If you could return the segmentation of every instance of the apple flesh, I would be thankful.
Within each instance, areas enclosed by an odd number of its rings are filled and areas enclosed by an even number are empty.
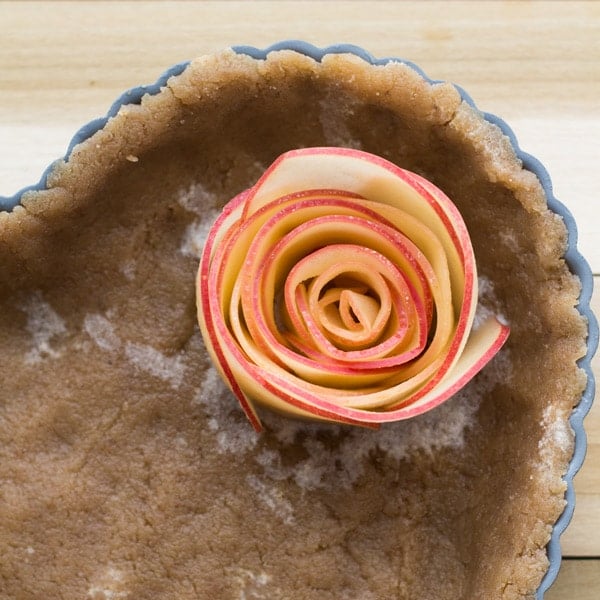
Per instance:
[[[499,350],[509,335],[509,328],[493,316],[473,329],[478,298],[476,263],[467,229],[455,204],[440,190],[425,179],[370,153],[344,148],[308,148],[284,153],[270,166],[256,184],[230,201],[212,226],[201,257],[197,282],[198,321],[209,353],[257,432],[261,429],[255,403],[292,416],[375,427],[384,422],[409,418],[436,407],[469,382]]]

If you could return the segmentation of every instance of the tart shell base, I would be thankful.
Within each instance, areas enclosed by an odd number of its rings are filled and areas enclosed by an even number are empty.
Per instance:
[[[567,233],[560,217],[548,210],[541,186],[533,174],[522,169],[505,137],[463,101],[450,84],[431,85],[402,63],[374,67],[351,55],[328,55],[319,63],[292,51],[273,52],[265,62],[228,51],[196,60],[157,95],[127,107],[53,170],[46,191],[27,193],[13,213],[0,213],[0,354],[4,363],[0,397],[0,472],[3,500],[0,504],[0,574],[6,598],[246,598],[338,600],[342,598],[532,598],[548,565],[545,549],[552,527],[564,507],[562,476],[572,453],[572,435],[567,420],[585,385],[585,378],[574,362],[585,353],[586,326],[575,307],[580,286],[563,261]],[[507,347],[462,393],[431,413],[375,432],[301,423],[266,414],[267,434],[256,436],[210,366],[195,323],[194,278],[203,237],[222,204],[252,184],[277,155],[292,148],[321,145],[353,146],[380,155],[431,180],[454,200],[469,227],[482,279],[484,308],[501,312],[512,326]]]

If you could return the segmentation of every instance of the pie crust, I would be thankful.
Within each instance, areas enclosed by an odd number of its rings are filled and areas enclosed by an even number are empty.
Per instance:
[[[0,578],[5,598],[186,599],[338,600],[532,598],[548,566],[545,548],[553,526],[565,505],[563,476],[573,451],[573,435],[567,420],[587,381],[576,360],[585,354],[586,323],[576,308],[581,283],[564,262],[567,232],[561,217],[551,211],[537,176],[523,168],[507,137],[460,97],[451,84],[431,84],[405,64],[371,65],[353,54],[328,54],[319,62],[292,50],[275,51],[260,60],[229,50],[196,59],[157,94],[145,96],[140,105],[128,105],[52,170],[44,191],[27,192],[13,211],[0,213],[0,497]],[[505,348],[464,391],[433,411],[409,421],[381,426],[379,431],[304,423],[265,413],[266,434],[255,434],[207,358],[196,322],[194,283],[202,242],[221,205],[253,183],[276,156],[292,148],[325,145],[361,148],[424,176],[447,193],[459,208],[471,233],[479,270],[482,310],[500,312],[512,326]]]

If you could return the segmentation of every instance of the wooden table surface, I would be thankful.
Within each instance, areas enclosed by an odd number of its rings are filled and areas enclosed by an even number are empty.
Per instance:
[[[7,195],[37,181],[46,165],[63,154],[72,135],[83,124],[104,113],[121,91],[139,84],[152,82],[169,65],[231,45],[248,44],[263,47],[283,39],[303,39],[321,47],[341,41],[360,45],[378,57],[395,56],[413,60],[434,78],[452,80],[467,89],[481,109],[501,116],[514,128],[522,148],[539,158],[551,173],[556,194],[572,211],[579,225],[579,246],[597,276],[600,270],[600,2],[400,2],[365,2],[356,0],[344,2],[0,2],[0,194]],[[565,558],[557,581],[545,598],[549,600],[597,600],[600,596],[600,407],[597,403],[586,420],[589,447],[586,463],[576,478],[577,503],[574,519],[561,541]],[[600,315],[600,291],[596,292],[592,304]],[[596,378],[600,373],[600,359],[595,359]]]

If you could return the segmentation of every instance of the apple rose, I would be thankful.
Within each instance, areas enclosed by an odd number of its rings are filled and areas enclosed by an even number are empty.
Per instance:
[[[210,230],[200,262],[197,283],[198,322],[211,357],[257,431],[262,428],[255,407],[257,403],[291,416],[370,426],[411,417],[434,408],[457,392],[494,356],[508,336],[508,327],[493,316],[473,327],[478,298],[476,264],[468,232],[458,209],[443,192],[425,179],[370,153],[344,148],[306,148],[285,153],[272,164],[254,186],[230,200]]]

